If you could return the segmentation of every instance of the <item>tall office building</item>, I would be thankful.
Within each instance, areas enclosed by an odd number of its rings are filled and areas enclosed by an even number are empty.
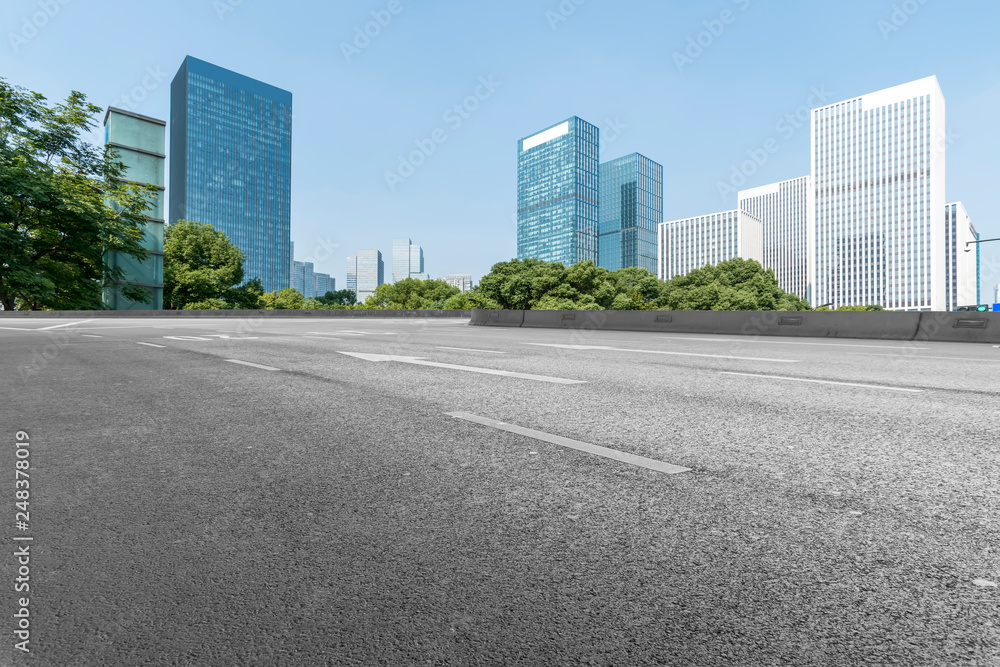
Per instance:
[[[315,297],[322,297],[328,292],[337,292],[336,288],[335,279],[324,273],[315,273],[314,276],[315,279],[313,288]]]
[[[599,165],[599,265],[612,271],[630,267],[644,268],[655,275],[657,269],[657,237],[658,225],[663,222],[663,166],[640,154],[634,153]]]
[[[347,258],[346,283],[346,289],[353,292],[357,295],[358,289],[358,260],[357,256],[351,256]]]
[[[440,280],[452,286],[459,288],[463,293],[471,291],[472,287],[472,278],[471,274],[451,274]]]
[[[980,273],[979,260],[979,245],[970,246],[966,243],[979,240],[979,236],[964,205],[960,202],[946,204],[945,227],[945,270],[946,310],[955,311],[959,306],[978,305],[980,301],[979,277]]]
[[[809,256],[815,211],[811,176],[806,176],[738,192],[738,208],[750,214],[761,221],[763,233],[763,253],[761,262],[764,267],[774,271],[780,287],[784,290],[806,300],[810,299],[810,271]]]
[[[289,246],[289,274],[290,278],[289,287],[294,289],[294,262],[295,264],[294,255],[294,242],[290,241]]]
[[[292,95],[286,91],[189,56],[181,66],[171,85],[171,115],[170,222],[185,219],[209,223],[222,232],[246,254],[245,279],[260,278],[266,291],[280,290],[290,284],[290,230]]]
[[[562,262],[566,267],[586,259],[598,263],[599,155],[599,131],[597,127],[575,116],[518,142],[518,194],[517,211],[518,233],[517,258],[533,258],[550,262]]]
[[[377,250],[360,250],[356,257],[356,276],[357,288],[356,292],[358,301],[363,303],[377,288],[384,283],[384,266],[381,252]]]
[[[120,267],[125,271],[120,283],[138,284],[148,290],[152,299],[148,304],[129,300],[112,286],[105,288],[103,298],[105,305],[113,310],[163,310],[163,271],[165,147],[165,122],[113,107],[108,109],[104,120],[106,145],[117,149],[118,159],[128,167],[124,181],[155,185],[158,192],[148,211],[143,244],[150,256],[143,262],[125,254],[112,251],[105,253],[108,266]]]
[[[993,303],[996,304],[1000,304],[1000,284],[997,284],[997,285],[994,290]]]
[[[761,262],[764,258],[762,221],[746,211],[733,210],[725,212],[661,223],[658,234],[658,277],[662,280],[668,280],[679,275],[685,275],[693,270],[734,258],[752,259]]]
[[[393,274],[393,282],[398,282],[407,278],[423,280],[430,279],[424,268],[424,254],[421,246],[413,245],[409,238],[398,238],[393,240],[393,256],[392,260]]]
[[[292,287],[300,292],[307,298],[315,296],[315,281],[314,264],[310,262],[293,261],[293,272]]]
[[[812,168],[815,190],[816,224],[815,241],[810,250],[812,260],[813,304],[833,302],[834,306],[879,304],[890,310],[923,311],[944,309],[947,303],[945,284],[945,100],[935,76],[812,110]]]

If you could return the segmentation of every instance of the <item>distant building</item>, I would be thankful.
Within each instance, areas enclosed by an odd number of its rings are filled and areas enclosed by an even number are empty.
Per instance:
[[[763,254],[761,262],[765,269],[773,269],[779,285],[785,291],[807,300],[811,297],[809,264],[810,235],[814,225],[815,209],[813,203],[814,194],[811,175],[738,192],[738,208],[761,220],[763,235]]]
[[[289,287],[294,289],[294,242],[290,241],[289,248]]]
[[[356,256],[357,267],[356,272],[357,288],[356,292],[358,301],[363,302],[380,286],[384,283],[384,266],[381,252],[377,250],[360,250]]]
[[[611,271],[632,267],[644,268],[654,275],[657,270],[657,227],[663,220],[663,166],[640,154],[635,153],[600,164],[599,172],[600,189],[599,224],[599,265]]]
[[[393,282],[398,282],[407,278],[411,278],[423,280],[429,279],[424,266],[424,254],[421,246],[413,245],[409,238],[398,238],[393,240],[393,251],[392,262]]]
[[[946,311],[956,311],[959,306],[980,304],[980,264],[979,243],[973,246],[966,253],[967,243],[979,240],[979,236],[964,205],[960,202],[946,204],[945,227],[945,267]]]
[[[599,131],[597,127],[575,116],[567,120],[518,141],[517,259],[533,258],[548,262],[561,262],[568,267],[586,259],[598,264],[599,242]]]
[[[947,306],[945,258],[949,255],[945,246],[945,156],[946,150],[945,101],[937,78],[933,76],[812,110],[812,171],[816,210],[812,268],[814,289],[811,295],[813,305],[833,302],[834,306],[876,304],[893,311],[943,311]]]
[[[149,257],[141,262],[121,252],[106,252],[106,261],[109,266],[123,268],[124,274],[119,283],[137,284],[148,290],[152,298],[149,304],[129,300],[113,287],[105,288],[103,298],[105,305],[113,310],[163,310],[163,272],[165,153],[165,122],[113,107],[108,109],[104,120],[106,145],[117,149],[118,159],[128,167],[124,181],[156,185],[158,192],[148,212],[143,246],[149,251]]]
[[[300,292],[307,298],[315,296],[315,283],[314,264],[311,262],[305,262],[293,261],[293,276],[292,287]]]
[[[459,288],[463,293],[471,291],[472,287],[472,278],[471,274],[451,274],[446,277],[441,279],[441,280],[452,286]]]
[[[315,273],[314,292],[313,292],[316,297],[323,297],[328,292],[336,292],[335,279],[324,273]]]
[[[1000,304],[1000,284],[998,284],[995,289],[994,292],[994,298],[993,303],[996,304]]]
[[[171,84],[170,189],[170,223],[185,219],[211,224],[246,254],[245,279],[259,278],[268,293],[289,286],[292,257],[290,247],[292,93],[195,58],[187,56]]]
[[[357,295],[358,289],[358,260],[357,256],[351,256],[347,258],[346,285],[346,289],[353,292]]]
[[[658,236],[659,254],[658,278],[668,280],[679,275],[685,275],[693,270],[734,258],[763,261],[763,233],[761,221],[745,211],[734,210],[719,213],[660,223]]]

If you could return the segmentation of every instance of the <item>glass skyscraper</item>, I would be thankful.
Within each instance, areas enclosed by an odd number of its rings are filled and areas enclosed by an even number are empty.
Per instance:
[[[356,292],[358,301],[363,302],[374,292],[376,288],[384,284],[384,265],[381,252],[377,250],[360,250],[356,257],[356,280],[357,288]],[[349,258],[349,266],[348,271],[350,271],[351,258]],[[348,279],[350,281],[350,272]]]
[[[148,304],[129,300],[111,286],[104,289],[104,303],[108,308],[116,310],[163,310],[164,181],[165,173],[165,122],[120,109],[110,107],[105,117],[105,144],[118,150],[118,159],[128,167],[124,180],[157,186],[158,192],[148,212],[143,245],[150,254],[146,260],[141,262],[126,254],[112,251],[106,253],[107,265],[121,267],[125,272],[122,282],[140,285],[150,292],[152,299]]]
[[[245,279],[260,278],[266,291],[282,290],[290,284],[290,230],[292,95],[286,91],[189,56],[181,66],[171,85],[170,188],[169,221],[190,220],[212,224],[245,253]]]
[[[640,154],[634,153],[599,165],[599,265],[612,271],[630,267],[646,268],[652,274],[657,274],[657,226],[663,222],[663,166]]]
[[[562,262],[566,267],[586,259],[598,263],[599,155],[599,131],[597,127],[575,116],[518,142],[518,193],[517,212],[518,230],[517,259],[533,258],[550,262]]]
[[[395,238],[393,242],[392,267],[393,282],[398,282],[407,278],[423,280],[430,279],[424,268],[424,254],[421,246],[413,245],[409,238]]]
[[[358,290],[358,260],[357,256],[351,256],[347,258],[346,281],[346,289],[357,294]]]

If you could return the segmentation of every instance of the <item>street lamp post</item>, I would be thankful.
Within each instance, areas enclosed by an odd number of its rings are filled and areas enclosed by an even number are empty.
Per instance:
[[[968,247],[971,245],[997,241],[1000,241],[1000,238],[995,238],[993,239],[989,239],[977,241],[971,241],[966,243],[966,247],[964,249],[965,252],[971,252],[972,248]]]

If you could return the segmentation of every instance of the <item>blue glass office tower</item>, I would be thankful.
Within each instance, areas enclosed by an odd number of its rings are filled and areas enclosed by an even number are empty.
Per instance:
[[[598,227],[599,129],[576,116],[518,142],[518,234],[517,259],[533,258],[550,262],[562,262],[566,267],[586,259],[598,263]]]
[[[645,268],[653,274],[657,274],[657,227],[663,220],[663,166],[640,154],[634,153],[602,164],[599,170],[600,189],[599,224],[599,265],[612,271],[630,267]]]
[[[245,279],[260,278],[266,291],[284,290],[290,283],[290,236],[292,96],[289,92],[188,56],[181,66],[171,85],[170,179],[169,221],[192,220],[211,224],[245,252]]]

